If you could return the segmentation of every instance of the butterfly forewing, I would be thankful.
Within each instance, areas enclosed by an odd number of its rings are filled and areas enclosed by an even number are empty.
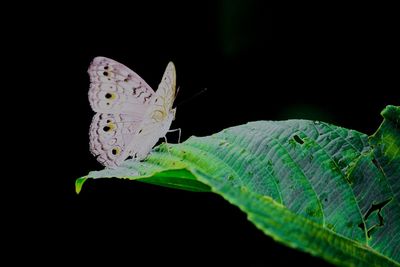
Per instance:
[[[176,89],[176,72],[174,64],[171,62],[169,62],[163,76],[161,81],[158,87],[154,101],[163,106],[166,111],[170,111],[172,108],[173,103],[175,99]]]
[[[104,113],[144,114],[154,94],[154,92],[148,84],[137,74],[122,64],[110,59],[103,57],[96,57],[92,62],[88,71],[90,78],[89,100],[92,108],[94,111]]]

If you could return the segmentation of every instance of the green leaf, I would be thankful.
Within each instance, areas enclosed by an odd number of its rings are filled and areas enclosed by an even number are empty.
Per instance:
[[[84,181],[89,178],[109,178],[113,177],[135,180],[175,188],[196,191],[210,191],[218,194],[247,213],[248,219],[267,235],[289,246],[323,258],[332,263],[342,266],[400,266],[400,107],[388,106],[382,113],[384,120],[377,132],[370,137],[362,133],[321,122],[304,120],[272,121],[258,121],[226,129],[209,137],[192,137],[180,144],[163,144],[157,147],[144,162],[128,161],[116,169],[107,169],[92,172],[76,181],[76,191],[80,191]]]

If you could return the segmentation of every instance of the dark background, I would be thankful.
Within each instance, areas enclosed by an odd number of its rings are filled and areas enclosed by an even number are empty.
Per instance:
[[[370,134],[376,130],[382,120],[379,113],[388,104],[400,104],[397,75],[398,55],[397,27],[392,15],[373,9],[344,11],[340,9],[321,7],[317,12],[309,9],[275,12],[261,1],[218,0],[206,2],[141,2],[97,4],[86,8],[82,6],[55,6],[29,16],[22,33],[24,50],[29,56],[29,68],[39,73],[29,91],[35,99],[35,115],[27,122],[33,131],[34,146],[39,155],[31,154],[29,158],[34,166],[21,191],[14,193],[12,201],[22,198],[29,192],[29,200],[23,202],[19,220],[21,237],[14,239],[15,246],[31,252],[21,255],[42,261],[74,263],[144,266],[160,261],[165,265],[173,264],[222,263],[226,265],[242,263],[246,266],[279,266],[287,264],[304,264],[308,266],[330,266],[322,260],[277,243],[257,229],[239,209],[212,193],[193,193],[115,179],[88,181],[79,196],[74,191],[75,179],[101,167],[89,152],[88,131],[93,113],[86,98],[90,82],[86,70],[94,56],[105,56],[121,62],[132,69],[156,89],[168,61],[172,60],[176,65],[179,90],[177,116],[171,128],[182,128],[182,141],[192,135],[201,136],[212,134],[227,127],[257,120],[311,119],[324,121]],[[180,102],[188,99],[206,87],[206,92],[180,106]],[[168,140],[173,143],[178,139],[172,134]],[[39,185],[42,190],[34,190],[31,184]]]

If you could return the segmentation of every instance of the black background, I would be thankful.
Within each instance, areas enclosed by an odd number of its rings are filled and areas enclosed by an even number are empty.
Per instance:
[[[146,266],[160,261],[165,265],[174,264],[221,263],[230,264],[241,263],[245,266],[277,266],[296,263],[311,266],[330,266],[322,260],[282,245],[266,236],[247,220],[245,214],[219,197],[210,193],[193,193],[115,179],[88,181],[79,196],[74,191],[75,179],[101,167],[88,151],[88,130],[93,113],[86,98],[90,82],[86,70],[94,56],[105,56],[116,60],[131,68],[156,89],[168,60],[175,62],[179,88],[177,116],[171,128],[182,128],[182,141],[192,135],[201,136],[212,134],[227,127],[257,120],[280,120],[297,118],[320,120],[372,134],[381,122],[380,111],[388,104],[399,104],[397,70],[393,65],[398,62],[396,27],[391,16],[373,9],[345,11],[338,9],[322,7],[317,12],[309,10],[275,12],[260,1],[236,1],[220,0],[205,2],[141,2],[97,4],[86,8],[82,6],[55,6],[29,16],[22,32],[24,52],[29,54],[29,67],[35,70],[35,81],[31,88],[35,115],[27,122],[33,131],[33,145],[40,154],[30,154],[31,174],[9,201],[14,201],[29,195],[18,214],[21,236],[13,240],[18,248],[26,248],[28,258],[52,262],[54,258],[61,262],[91,264],[108,263],[114,266]],[[183,104],[178,105],[205,88],[206,92]],[[172,134],[168,138],[173,144],[178,138]],[[39,185],[42,190],[34,190],[31,184]]]

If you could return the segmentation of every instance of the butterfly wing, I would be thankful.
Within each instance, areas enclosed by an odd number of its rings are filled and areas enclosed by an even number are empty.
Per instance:
[[[93,155],[97,157],[97,160],[105,166],[111,167],[115,167],[125,160],[129,155],[127,148],[134,138],[137,133],[139,122],[130,121],[130,116],[125,114],[116,114],[96,113],[92,121],[89,134],[90,138],[90,150]]]
[[[163,110],[168,112],[172,110],[172,106],[176,96],[176,71],[173,62],[169,62],[166,69],[164,73],[161,81],[159,85],[156,93],[156,97],[154,99],[154,103],[152,106],[154,110],[158,109],[154,106],[162,107]]]
[[[175,109],[171,109],[175,99],[176,89],[176,73],[174,64],[171,61],[167,66],[160,84],[159,85],[154,97],[151,99],[151,103],[137,132],[137,134],[130,146],[130,155],[139,160],[144,159],[150,152],[153,147],[161,137],[164,137],[168,131],[175,116]]]
[[[92,109],[96,112],[111,114],[131,114],[135,116],[143,116],[149,105],[150,101],[154,94],[154,92],[148,84],[137,74],[122,64],[110,59],[103,57],[96,57],[92,62],[88,70],[90,80],[89,99]]]
[[[125,66],[111,59],[103,57],[96,57],[91,64],[88,71],[90,78],[89,100],[92,108],[97,113],[93,118],[90,128],[90,150],[93,155],[97,156],[97,160],[106,166],[111,167],[117,166],[129,156],[128,146],[132,141],[137,133],[138,128],[142,122],[146,113],[155,94],[149,85],[137,74]]]

